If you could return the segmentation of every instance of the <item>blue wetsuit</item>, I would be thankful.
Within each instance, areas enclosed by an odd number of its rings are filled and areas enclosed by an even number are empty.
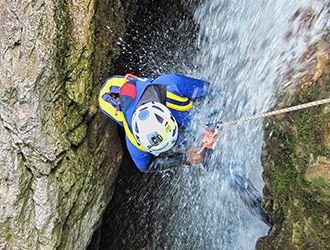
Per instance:
[[[205,81],[177,74],[168,74],[157,77],[155,80],[149,79],[142,80],[138,78],[129,78],[129,81],[122,86],[120,93],[121,108],[130,129],[132,132],[131,125],[132,117],[137,107],[147,88],[151,85],[160,86],[159,92],[164,92],[159,94],[159,95],[164,97],[164,103],[169,109],[180,127],[187,127],[191,118],[187,107],[191,101],[200,98],[206,94],[207,88],[209,87],[209,83]],[[133,144],[126,135],[126,141],[128,150],[136,166],[142,171],[148,171],[154,158],[152,154],[142,151]],[[173,94],[175,95],[177,100],[173,99]],[[170,91],[172,94],[168,94]]]

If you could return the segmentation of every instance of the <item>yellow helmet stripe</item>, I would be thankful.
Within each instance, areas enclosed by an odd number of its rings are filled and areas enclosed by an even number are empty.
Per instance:
[[[123,124],[126,135],[132,144],[140,150],[144,152],[149,152],[141,145],[139,145],[133,134],[132,134],[128,125],[126,121],[126,119],[124,119],[123,122]]]

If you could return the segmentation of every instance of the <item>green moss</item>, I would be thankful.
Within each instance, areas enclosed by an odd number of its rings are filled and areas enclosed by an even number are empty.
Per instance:
[[[70,141],[73,145],[78,146],[86,135],[87,127],[88,126],[84,123],[83,123],[71,132],[69,133],[68,137]]]
[[[119,145],[112,143],[118,139],[113,132],[108,132],[110,126],[106,126],[106,117],[97,114],[97,93],[99,89],[99,81],[111,65],[107,65],[107,56],[110,50],[112,59],[118,55],[118,50],[115,42],[119,36],[122,36],[123,30],[113,30],[108,28],[116,25],[123,28],[124,13],[116,13],[117,20],[109,19],[109,14],[113,13],[112,7],[122,4],[117,1],[103,2],[97,3],[97,7],[88,1],[81,1],[74,4],[61,0],[56,3],[55,21],[58,27],[56,39],[56,45],[57,53],[54,59],[56,68],[54,81],[49,84],[49,92],[50,96],[45,109],[47,128],[47,133],[54,137],[54,143],[61,144],[60,151],[50,174],[54,176],[57,189],[57,197],[60,201],[57,209],[58,223],[54,230],[60,242],[56,243],[59,248],[69,249],[82,240],[78,230],[89,231],[96,226],[95,220],[99,219],[107,203],[111,197],[114,181],[120,160]],[[79,18],[83,18],[83,28],[86,34],[78,37],[74,30],[79,31],[75,25]],[[72,15],[72,9],[85,10],[79,7],[84,4],[90,8],[96,8],[84,13],[77,13],[78,16]],[[106,130],[108,137],[104,136]]]
[[[327,202],[330,202],[330,184],[327,180],[326,182],[321,176],[317,178],[316,178],[311,181],[312,186],[317,190],[322,190],[324,193],[324,198],[327,198]]]
[[[293,181],[296,177],[296,175],[294,169],[290,166],[286,166],[285,165],[284,170],[280,169],[276,170],[274,176],[274,182],[273,180],[271,191],[272,189],[272,193],[275,197],[279,197],[286,194],[286,191],[290,189],[292,184],[294,183]]]
[[[270,214],[273,221],[276,226],[275,232],[260,244],[260,249],[265,248],[262,244],[271,245],[277,249],[326,249],[330,242],[330,228],[329,224],[330,198],[330,183],[316,174],[316,178],[306,179],[306,171],[310,169],[318,157],[322,156],[330,159],[330,153],[326,146],[324,139],[324,134],[326,123],[330,121],[330,112],[326,112],[325,105],[288,114],[284,119],[278,119],[274,118],[272,124],[266,133],[266,139],[272,128],[272,138],[266,141],[268,150],[264,158],[265,166],[265,180],[268,185],[270,195],[265,198],[269,200],[267,210]],[[300,90],[295,99],[294,105],[329,97],[330,83],[329,76],[327,76],[305,89]]]

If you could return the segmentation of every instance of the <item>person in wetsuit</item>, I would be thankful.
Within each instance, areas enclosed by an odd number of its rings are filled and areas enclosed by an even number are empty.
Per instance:
[[[126,143],[129,153],[138,169],[143,172],[148,172],[173,165],[174,159],[181,160],[185,159],[185,154],[174,152],[175,157],[168,157],[164,155],[176,144],[178,144],[183,140],[181,131],[189,125],[191,118],[189,113],[194,101],[203,97],[206,93],[209,86],[209,82],[187,76],[175,74],[168,74],[157,77],[155,80],[148,78],[126,77],[124,81],[122,76],[116,76],[112,84],[107,85],[107,82],[111,82],[113,78],[107,80],[100,91],[99,102],[100,109],[107,115],[124,127]],[[109,103],[117,101],[116,112],[111,112],[111,107]],[[115,89],[116,85],[120,87],[117,91],[118,96],[114,97],[112,95]],[[121,80],[123,84],[118,84]]]
[[[168,74],[157,77],[155,80],[148,78],[115,76],[106,80],[101,89],[99,97],[99,106],[102,112],[114,120],[120,125],[124,127],[125,133],[125,138],[128,151],[138,169],[143,172],[155,172],[168,169],[174,166],[179,166],[186,162],[189,164],[196,160],[202,162],[206,156],[206,165],[208,156],[212,153],[212,150],[207,150],[206,154],[201,154],[193,151],[192,157],[186,157],[185,152],[173,152],[173,146],[182,142],[182,131],[189,126],[191,118],[189,112],[193,104],[193,101],[201,98],[206,94],[210,84],[202,80],[186,76],[175,74]],[[231,187],[238,192],[240,198],[251,213],[267,224],[269,224],[269,219],[267,215],[263,210],[261,206],[261,196],[250,180],[249,180],[238,174],[231,182]]]

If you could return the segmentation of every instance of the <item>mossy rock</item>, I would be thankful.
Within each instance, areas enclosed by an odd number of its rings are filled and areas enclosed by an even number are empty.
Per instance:
[[[264,168],[264,179],[266,184],[264,192],[264,205],[271,218],[273,225],[268,236],[260,239],[257,245],[257,249],[327,249],[330,244],[330,173],[329,128],[330,114],[328,105],[324,105],[307,109],[268,120],[265,136],[265,150],[263,158]],[[299,90],[295,95],[294,102],[290,105],[295,105],[330,97],[330,73],[325,73],[319,79]]]

